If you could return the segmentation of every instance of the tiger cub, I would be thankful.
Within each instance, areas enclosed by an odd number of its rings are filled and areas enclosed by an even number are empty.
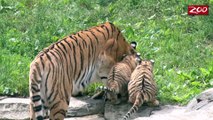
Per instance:
[[[136,67],[139,63],[140,62],[140,58],[139,54],[135,55],[128,55],[120,62],[116,64],[111,68],[108,78],[107,82],[106,87],[102,87],[102,89],[104,89],[106,93],[105,94],[106,99],[110,100],[113,104],[118,104],[122,101],[124,101],[128,99],[128,95],[127,86],[130,79],[131,74]],[[121,100],[117,98],[121,97]]]
[[[150,60],[151,61],[143,60],[145,61],[141,61],[140,65],[138,65],[132,73],[130,82],[128,84],[129,102],[133,103],[133,105],[132,107],[124,117],[123,119],[126,120],[130,117],[130,115],[137,111],[140,106],[145,102],[150,102],[152,106],[157,106],[159,105],[159,101],[156,99],[157,89],[156,83],[153,78],[153,69],[154,61]]]

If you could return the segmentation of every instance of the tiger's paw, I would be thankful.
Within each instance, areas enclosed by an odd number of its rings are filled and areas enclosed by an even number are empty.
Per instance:
[[[90,98],[93,99],[102,99],[104,95],[104,91],[100,91],[96,93]]]
[[[159,106],[159,101],[156,99],[152,101],[148,103],[147,102],[148,106],[154,106],[152,107]]]

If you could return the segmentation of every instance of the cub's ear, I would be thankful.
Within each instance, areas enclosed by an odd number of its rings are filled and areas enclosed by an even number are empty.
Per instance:
[[[142,60],[141,57],[141,55],[138,51],[136,54],[136,59],[139,63],[140,64]]]
[[[123,54],[122,57],[123,60],[127,55],[128,54]]]
[[[140,58],[141,56],[142,55],[138,52],[135,54],[137,55],[135,56]]]
[[[150,61],[152,64],[153,66],[155,62],[153,61],[155,60],[150,60]]]
[[[133,48],[136,49],[137,45],[137,42],[133,41],[130,43]]]

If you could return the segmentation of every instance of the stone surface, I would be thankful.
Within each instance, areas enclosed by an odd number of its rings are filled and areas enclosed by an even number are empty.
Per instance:
[[[67,114],[68,117],[78,116],[82,116],[96,114],[105,112],[104,111],[104,101],[100,99],[98,100],[91,99],[88,97],[83,97],[79,98],[71,98],[70,103],[70,104]],[[75,104],[72,104],[73,103]]]
[[[153,108],[153,107],[144,106],[140,107],[138,111],[130,117],[130,120],[212,120],[213,116],[213,104],[212,102],[202,107],[202,109],[187,111],[187,107],[185,106],[170,105],[166,105],[158,107]],[[130,104],[114,105],[112,105],[108,103],[106,103],[105,110],[105,115],[104,115],[107,120],[122,120],[122,118],[131,106]]]
[[[112,105],[111,103],[107,102],[105,105],[105,111],[104,116],[106,120],[122,120],[123,116],[127,113],[132,106],[132,104],[128,103],[122,103],[118,105]],[[137,112],[133,114],[132,114],[130,118],[133,119],[140,117],[146,117],[150,116],[151,113],[155,107],[141,106]]]
[[[175,106],[167,105],[166,106],[162,106],[160,110],[156,111],[158,110],[153,111],[151,116],[149,117],[140,117],[133,120],[212,120],[213,116],[213,109],[209,110],[198,110],[194,111],[186,112],[186,107]]]
[[[29,99],[27,98],[5,98],[0,100],[0,119],[25,119],[29,118]],[[82,116],[96,114],[103,113],[104,109],[104,101],[102,100],[93,100],[88,97],[80,97],[76,98],[71,98],[71,99],[68,111],[68,117],[72,116]]]
[[[193,99],[191,100],[187,106],[187,111],[197,110],[202,109],[207,109],[213,105],[211,105],[213,102],[213,88],[206,90],[205,91],[201,93]]]
[[[155,107],[141,106],[137,112],[132,115],[130,120],[212,120],[213,116],[213,89],[210,89],[203,92],[197,96],[191,101],[189,103],[186,107],[184,107],[173,105],[166,105],[158,107]],[[108,102],[105,105],[105,109],[104,106],[104,101],[100,100],[94,100],[87,97],[81,97],[79,98],[71,98],[68,115],[72,117],[73,118],[67,118],[64,120],[106,120],[117,120],[121,120],[123,117],[128,111],[132,106],[132,104],[128,103],[123,103],[119,105],[112,105],[112,104]],[[11,119],[25,119],[29,118],[29,99],[25,98],[10,98],[0,97],[0,120]],[[73,117],[74,116],[83,116],[81,117]],[[104,115],[100,114],[104,112]],[[90,114],[95,114],[93,115],[88,115]]]
[[[91,115],[79,117],[65,118],[65,120],[105,120],[103,115],[95,114],[96,115]]]
[[[5,98],[0,101],[0,119],[25,119],[29,118],[29,100],[24,98]]]

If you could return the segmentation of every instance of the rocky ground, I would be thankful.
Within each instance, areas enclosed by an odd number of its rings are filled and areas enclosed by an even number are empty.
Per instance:
[[[186,106],[165,105],[158,107],[154,107],[142,106],[135,114],[131,116],[130,120],[212,120],[213,116],[213,88],[202,93],[196,97]],[[130,108],[131,104],[124,103],[119,105],[113,105],[109,103],[104,104],[104,101],[100,100],[94,100],[87,97],[82,97],[78,98],[71,98],[71,104],[70,104],[66,120],[121,120],[123,116]],[[28,107],[29,100],[26,98],[12,98],[0,97],[0,120],[11,119],[29,119],[29,105]]]

